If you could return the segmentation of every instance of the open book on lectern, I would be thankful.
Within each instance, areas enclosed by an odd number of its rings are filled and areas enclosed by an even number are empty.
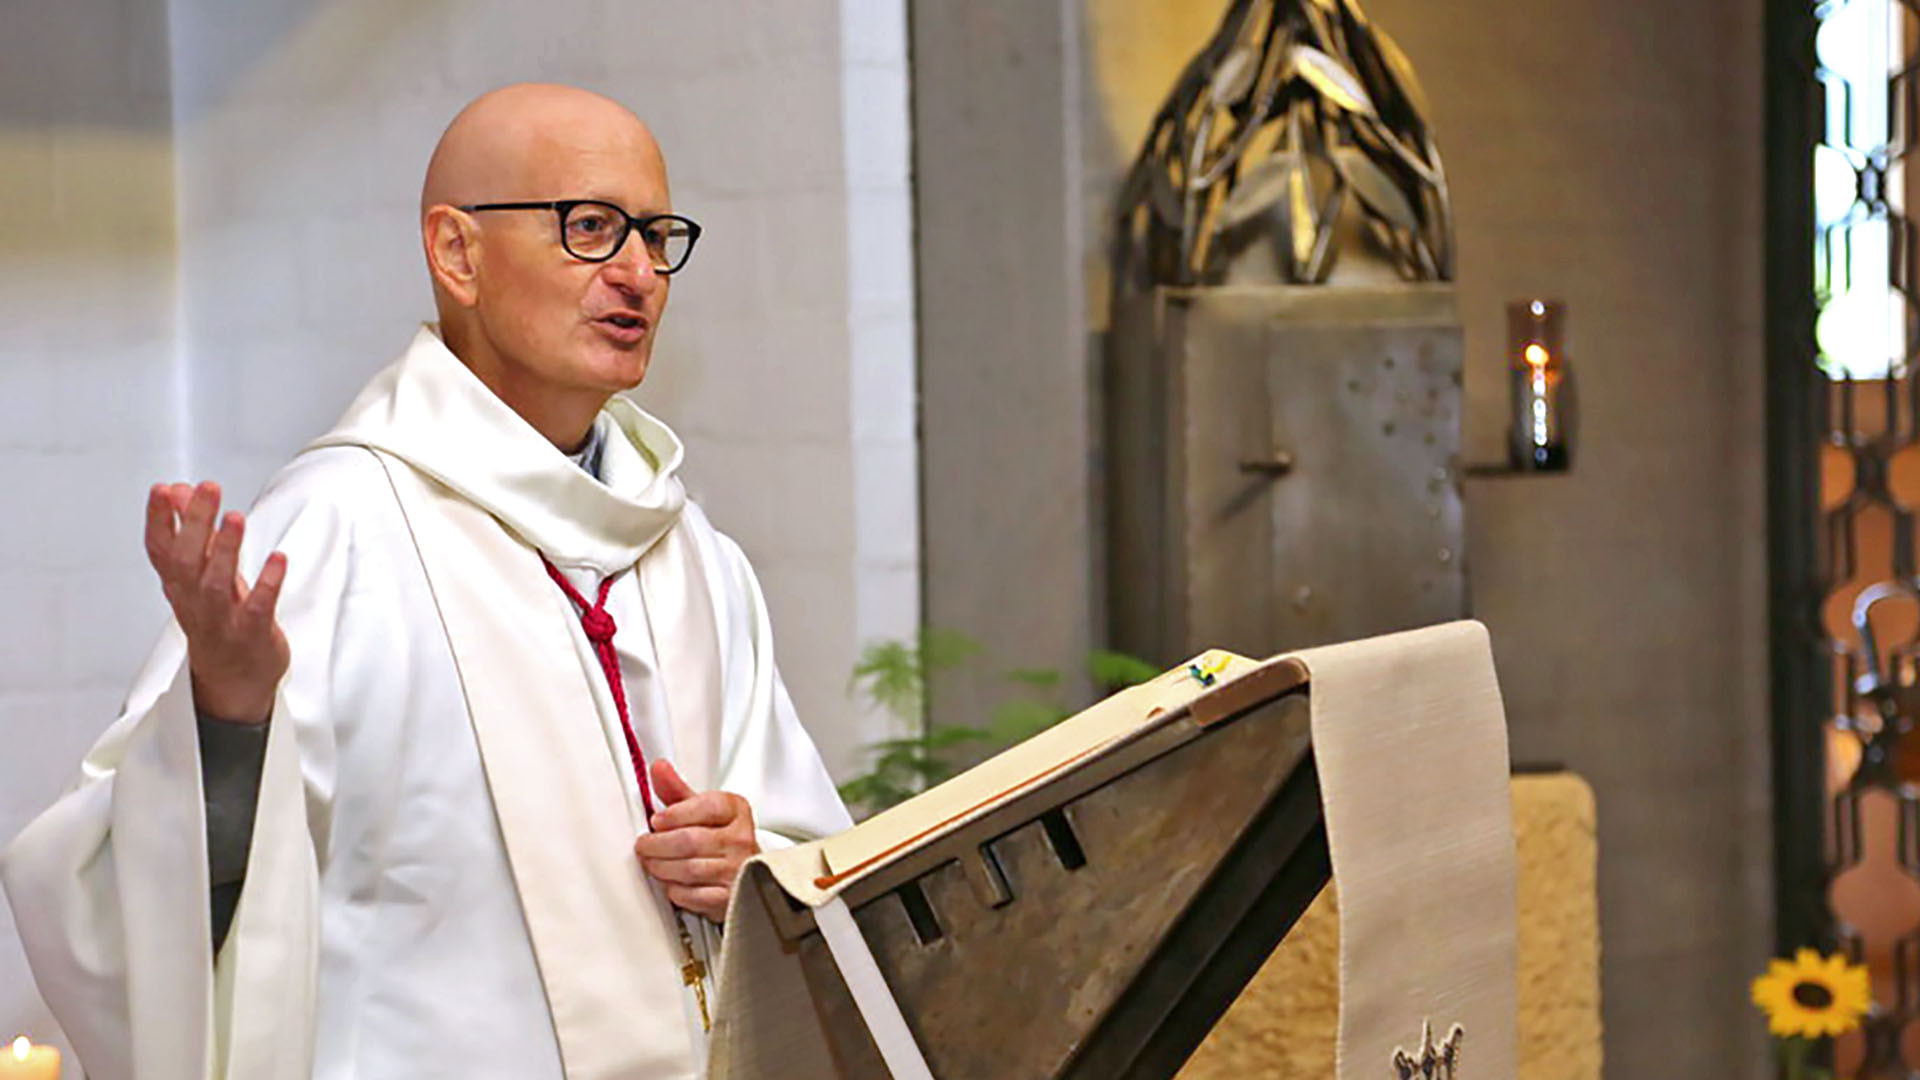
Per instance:
[[[1238,678],[1259,665],[1243,657],[1215,649],[1146,682],[1121,691],[950,780],[878,814],[850,830],[821,841],[821,853],[829,876],[844,876],[972,812],[1000,800],[1137,732],[1154,720],[1186,705],[1210,688]]]
[[[1484,627],[1465,621],[1257,661],[1215,649],[1109,698],[949,781],[834,837],[755,858],[743,872],[727,921],[708,1076],[719,1080],[783,1077],[1097,1078],[1172,1077],[1331,876],[1341,892],[1341,1013],[1336,1058],[1341,1079],[1511,1080],[1514,1066],[1514,881],[1505,728]]]

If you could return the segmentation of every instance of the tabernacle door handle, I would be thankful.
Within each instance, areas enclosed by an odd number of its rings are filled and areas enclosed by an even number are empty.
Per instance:
[[[1295,458],[1290,450],[1276,448],[1267,456],[1242,459],[1238,465],[1240,471],[1247,474],[1275,478],[1279,478],[1291,472],[1295,464]]]

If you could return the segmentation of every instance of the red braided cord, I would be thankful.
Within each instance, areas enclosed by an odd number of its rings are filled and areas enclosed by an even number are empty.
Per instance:
[[[591,605],[543,554],[542,562],[549,576],[562,590],[578,611],[582,627],[593,646],[607,680],[620,720],[646,813],[651,819],[654,809],[645,757],[632,726],[617,657],[612,641],[618,626],[604,607],[615,576],[606,577],[599,586],[597,600]]]

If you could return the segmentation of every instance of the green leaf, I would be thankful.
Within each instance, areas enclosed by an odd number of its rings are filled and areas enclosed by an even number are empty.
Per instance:
[[[962,632],[928,627],[922,629],[919,644],[919,659],[923,674],[952,668],[983,652],[984,645]]]
[[[952,767],[937,759],[931,758],[922,758],[912,762],[912,770],[918,780],[929,786],[952,775]]]
[[[922,738],[915,736],[878,740],[867,744],[866,749],[871,752],[884,755],[898,753],[917,754],[924,745]]]
[[[851,807],[866,811],[856,816],[864,817],[899,804],[917,793],[916,789],[902,783],[892,782],[870,774],[849,781],[838,788],[843,800]]]
[[[841,785],[838,790],[843,801],[856,806],[873,806],[885,802],[896,793],[897,787],[872,774],[855,778]]]
[[[912,647],[908,643],[895,639],[883,639],[867,643],[856,661],[854,672],[855,678],[874,670],[910,669],[915,663]]]
[[[963,726],[938,727],[925,738],[925,746],[931,750],[938,750],[968,743],[984,741],[991,738],[991,733],[986,729]]]
[[[870,642],[862,651],[851,674],[850,689],[862,693],[876,705],[901,720],[910,722],[919,716],[925,687],[921,659],[916,650],[901,641]]]
[[[900,746],[877,754],[873,759],[871,771],[874,775],[886,777],[904,777],[912,774],[916,769],[916,764],[924,755],[922,750],[916,746]]]
[[[1134,656],[1114,651],[1096,650],[1089,655],[1087,669],[1094,682],[1102,687],[1112,690],[1148,682],[1160,675],[1161,670],[1149,662]]]
[[[1008,671],[1005,676],[1009,681],[1043,691],[1049,691],[1058,687],[1062,679],[1061,673],[1057,670],[1044,668],[1025,668]]]

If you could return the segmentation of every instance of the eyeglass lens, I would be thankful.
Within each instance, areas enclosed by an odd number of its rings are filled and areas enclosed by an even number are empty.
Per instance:
[[[609,204],[585,202],[572,206],[563,223],[562,230],[565,248],[576,257],[588,260],[609,258],[626,240],[629,227],[626,214]],[[649,221],[640,232],[651,262],[656,270],[670,272],[678,268],[688,255],[692,241],[692,231],[685,222],[668,218]]]

